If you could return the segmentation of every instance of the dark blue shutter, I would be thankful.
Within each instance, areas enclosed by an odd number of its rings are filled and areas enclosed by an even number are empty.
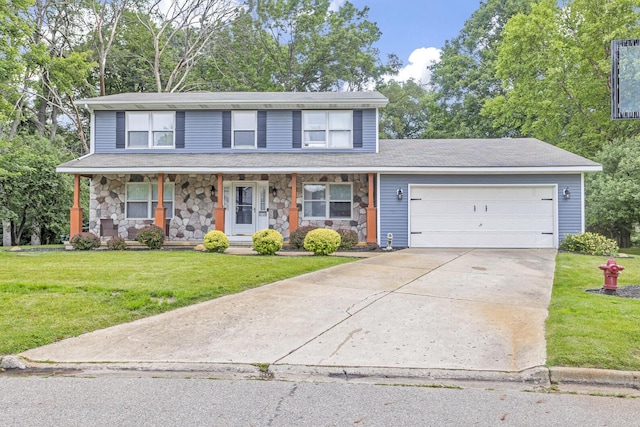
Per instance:
[[[267,128],[267,111],[257,111],[257,148],[267,148],[267,140],[266,136]]]
[[[222,111],[222,148],[231,148],[231,134],[232,120],[231,111]]]
[[[353,110],[353,148],[363,148],[363,110]]]
[[[175,142],[175,148],[185,148],[185,111],[177,111],[176,113]]]
[[[292,111],[292,148],[302,148],[302,111]]]
[[[126,142],[126,129],[125,112],[116,112],[116,139],[115,143],[117,149],[124,149]]]

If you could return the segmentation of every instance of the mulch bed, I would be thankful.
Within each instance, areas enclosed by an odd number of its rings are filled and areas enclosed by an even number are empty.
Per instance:
[[[592,289],[586,289],[585,291],[589,293],[600,294],[606,296],[612,296],[624,298],[629,298],[640,299],[640,285],[630,285],[628,286],[618,286],[617,289],[614,293],[605,293],[604,288]]]

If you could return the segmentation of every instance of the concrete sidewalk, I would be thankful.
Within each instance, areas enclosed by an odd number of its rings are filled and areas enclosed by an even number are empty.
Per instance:
[[[379,373],[413,370],[476,372],[478,377],[492,373],[511,376],[545,364],[544,323],[550,298],[555,264],[556,250],[406,249],[308,274],[152,317],[90,333],[24,352],[22,356],[33,362],[52,362],[58,365],[95,363],[135,366],[219,366],[269,365],[272,372],[316,372],[326,369],[336,371],[371,369]]]

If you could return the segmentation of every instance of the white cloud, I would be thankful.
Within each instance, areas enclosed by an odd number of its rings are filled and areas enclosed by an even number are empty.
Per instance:
[[[344,5],[344,4],[346,0],[332,0],[329,7],[329,11],[333,11],[334,12],[338,11],[341,6]]]
[[[392,79],[398,81],[406,81],[413,78],[417,82],[424,84],[428,84],[430,82],[431,72],[428,67],[440,61],[441,50],[434,47],[424,47],[413,50],[408,59],[408,64],[400,70],[397,76],[393,76]]]

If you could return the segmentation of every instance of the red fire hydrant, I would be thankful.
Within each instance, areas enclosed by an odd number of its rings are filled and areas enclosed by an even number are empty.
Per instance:
[[[621,271],[624,270],[624,267],[618,265],[613,257],[610,257],[605,265],[600,265],[599,268],[603,270],[605,282],[603,287],[606,294],[612,294],[616,292],[617,288],[617,279]]]

